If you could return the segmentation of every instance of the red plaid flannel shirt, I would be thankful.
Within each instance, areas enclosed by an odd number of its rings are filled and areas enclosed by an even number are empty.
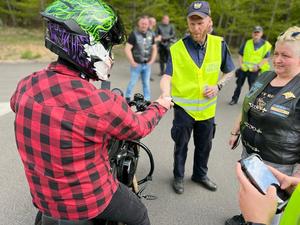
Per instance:
[[[99,214],[106,208],[118,186],[118,181],[112,176],[107,149],[108,143],[111,137],[119,139],[138,139],[147,135],[158,123],[166,109],[155,103],[151,104],[146,111],[140,114],[134,113],[127,104],[123,97],[114,94],[107,90],[99,90],[86,80],[79,77],[79,73],[64,65],[56,62],[49,65],[47,69],[32,74],[21,80],[18,85],[16,90],[11,99],[11,107],[15,114],[15,131],[17,147],[23,163],[34,204],[44,213],[55,218],[74,220],[93,218]]]

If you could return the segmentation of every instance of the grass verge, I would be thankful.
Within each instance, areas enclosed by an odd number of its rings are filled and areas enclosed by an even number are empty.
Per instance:
[[[37,61],[52,61],[58,57],[54,54],[44,46],[44,32],[41,28],[39,29],[14,28],[11,27],[0,27],[0,62],[28,61],[34,60]],[[118,45],[120,46],[115,46],[113,50],[115,57],[120,58],[124,57],[123,49],[123,45]]]
[[[30,29],[20,28],[4,27],[0,27],[0,61],[2,62],[17,61],[21,60],[22,61],[34,60],[45,61],[52,60],[56,58],[54,54],[53,54],[48,50],[44,47],[44,33],[42,29]]]

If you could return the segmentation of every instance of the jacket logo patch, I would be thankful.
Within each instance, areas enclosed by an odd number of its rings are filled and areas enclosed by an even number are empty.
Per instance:
[[[270,112],[274,114],[278,115],[282,117],[287,117],[289,114],[290,113],[288,108],[280,105],[275,104],[270,108]]]
[[[220,64],[216,63],[209,63],[206,65],[205,72],[208,73],[213,73],[219,71],[220,68],[217,66]]]
[[[293,93],[289,91],[290,92],[286,92],[282,94],[285,98],[285,99],[289,100],[287,99],[293,99],[297,97],[293,94]]]

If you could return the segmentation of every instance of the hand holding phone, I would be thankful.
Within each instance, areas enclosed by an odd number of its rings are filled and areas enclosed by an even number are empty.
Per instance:
[[[262,195],[257,189],[249,180],[245,174],[242,170],[240,162],[236,164],[236,173],[239,183],[240,188],[238,194],[239,206],[245,221],[250,221],[263,224],[269,224],[271,219],[276,212],[277,208],[277,199],[276,188],[272,186],[268,189],[267,195]]]
[[[277,179],[269,169],[263,162],[260,157],[256,154],[253,154],[248,157],[240,160],[241,166],[242,169],[245,174],[249,180],[261,193],[265,195],[267,192],[268,188],[272,185],[276,187],[277,193],[278,199],[277,197],[278,202],[277,213],[281,212],[284,208],[286,205],[288,201],[290,196],[286,191],[281,189],[279,181]]]

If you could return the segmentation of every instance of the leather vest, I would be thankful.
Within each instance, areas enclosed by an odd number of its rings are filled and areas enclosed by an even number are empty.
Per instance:
[[[135,35],[136,43],[133,47],[132,50],[134,60],[138,63],[147,63],[150,59],[152,51],[153,40],[153,36],[151,32],[149,31],[147,31],[144,35],[136,30],[132,33]]]
[[[274,78],[277,75],[273,72],[267,72],[258,77],[258,78],[245,98],[243,105],[242,119],[241,124],[241,131],[243,144],[246,148],[248,153],[254,152],[260,155],[264,160],[279,164],[292,164],[300,162],[300,120],[296,119],[295,112],[296,105],[300,98],[300,75],[296,76],[275,95],[273,99],[268,102],[262,109],[255,107],[254,102],[257,97]],[[254,140],[255,146],[252,146],[243,139],[243,133],[246,127],[255,131]],[[248,123],[248,113],[251,107],[253,119],[257,122],[255,127]]]

